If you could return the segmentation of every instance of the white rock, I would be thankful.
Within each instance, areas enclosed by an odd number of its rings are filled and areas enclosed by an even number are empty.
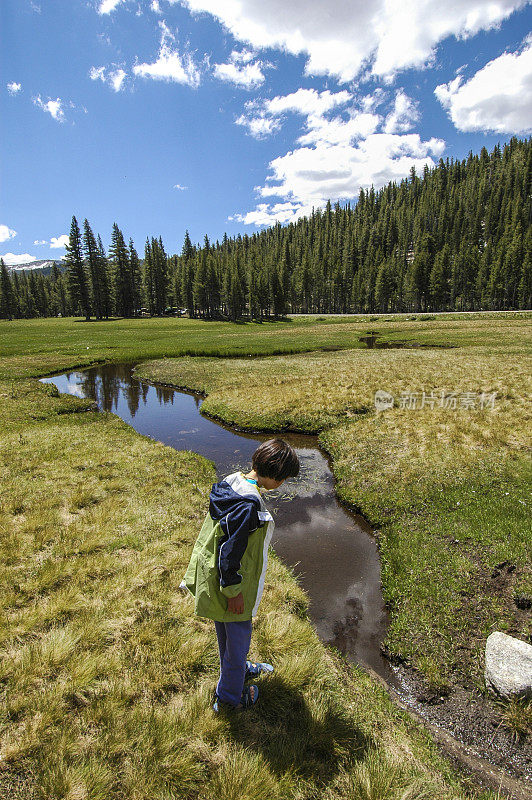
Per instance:
[[[501,632],[494,632],[487,638],[486,649],[485,679],[487,687],[508,699],[513,696],[532,695],[532,645]]]

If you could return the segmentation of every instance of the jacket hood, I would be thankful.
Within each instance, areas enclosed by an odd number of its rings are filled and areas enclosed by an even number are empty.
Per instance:
[[[211,491],[209,497],[209,512],[214,520],[222,519],[225,516],[238,505],[244,502],[251,503],[255,506],[257,512],[261,510],[261,505],[260,496],[254,492],[250,485],[250,491],[244,494],[235,490],[235,488],[225,479],[212,485]]]

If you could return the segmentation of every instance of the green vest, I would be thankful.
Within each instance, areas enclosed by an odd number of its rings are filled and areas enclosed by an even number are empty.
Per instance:
[[[256,614],[263,590],[268,556],[268,548],[275,524],[269,511],[261,511],[258,517],[265,522],[248,536],[248,542],[238,571],[243,580],[238,584],[221,587],[217,564],[218,544],[224,534],[219,520],[214,521],[208,512],[193,549],[183,583],[195,598],[194,614],[218,621],[242,621],[252,619]],[[227,609],[227,598],[237,596],[241,591],[244,599],[244,610],[242,614],[230,613]]]

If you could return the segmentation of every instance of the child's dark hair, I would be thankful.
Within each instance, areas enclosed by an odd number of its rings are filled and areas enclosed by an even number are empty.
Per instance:
[[[300,466],[298,457],[294,449],[285,441],[279,438],[273,438],[262,443],[255,451],[252,456],[252,467],[260,476],[277,480],[283,480],[289,477],[294,477],[298,475]]]

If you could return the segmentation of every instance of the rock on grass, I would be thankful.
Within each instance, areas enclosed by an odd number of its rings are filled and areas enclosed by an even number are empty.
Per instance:
[[[488,638],[486,644],[486,658],[485,677],[488,688],[507,699],[515,697],[532,695],[532,645],[501,632],[493,632]]]

